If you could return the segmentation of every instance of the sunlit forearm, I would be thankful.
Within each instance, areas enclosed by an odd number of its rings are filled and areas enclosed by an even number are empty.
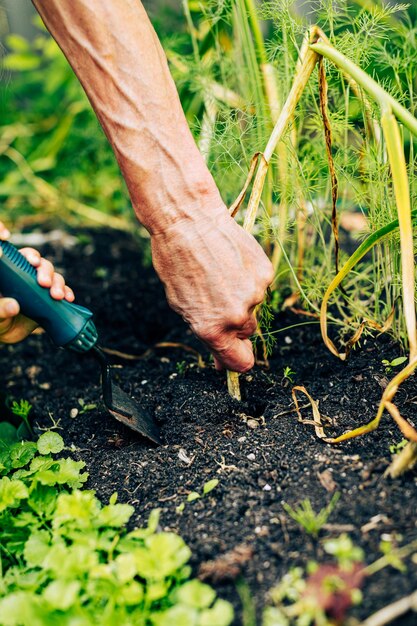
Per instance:
[[[190,133],[162,48],[143,7],[138,0],[33,0],[45,23],[68,59],[84,88],[115,153],[129,190],[134,208],[140,221],[152,231],[159,230],[169,224],[221,205],[219,194]]]

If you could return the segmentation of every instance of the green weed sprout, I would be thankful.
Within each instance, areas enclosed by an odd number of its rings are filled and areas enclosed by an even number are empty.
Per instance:
[[[340,493],[335,493],[327,506],[322,508],[317,514],[313,509],[309,499],[304,500],[294,508],[284,502],[283,506],[292,519],[293,519],[311,536],[316,539],[324,525],[326,524],[340,497]]]
[[[294,381],[294,377],[296,373],[296,372],[292,370],[290,366],[285,366],[283,372],[283,378],[287,380],[291,383],[295,382]]]
[[[195,491],[190,492],[187,497],[186,502],[190,503],[203,497],[207,495],[216,488],[219,483],[219,479],[212,479],[208,481],[203,485],[202,493]],[[181,502],[176,508],[176,513],[182,513],[185,508],[185,502]]]
[[[395,358],[391,361],[384,359],[382,360],[382,364],[385,368],[386,373],[390,373],[391,372],[393,368],[397,367],[407,361],[407,357],[403,356]]]
[[[329,539],[324,542],[324,549],[326,553],[334,556],[341,568],[349,570],[354,566],[354,564],[363,562],[364,558],[364,553],[362,549],[354,544],[350,537],[345,532],[335,539]]]
[[[21,418],[27,429],[29,433],[33,435],[33,430],[29,421],[29,416],[32,406],[27,400],[21,399],[18,402],[13,400],[11,410],[13,414]]]

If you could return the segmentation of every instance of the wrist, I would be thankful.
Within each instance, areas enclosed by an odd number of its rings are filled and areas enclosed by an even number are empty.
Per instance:
[[[204,179],[198,179],[190,180],[187,185],[182,184],[180,188],[175,184],[176,191],[172,193],[172,186],[163,181],[159,181],[159,186],[163,185],[170,192],[160,197],[160,193],[146,194],[146,202],[132,199],[133,206],[138,219],[152,236],[162,234],[178,226],[183,227],[187,224],[191,225],[207,220],[215,220],[224,215],[228,215],[228,211],[213,180],[210,175],[210,180]],[[153,202],[150,207],[148,201]]]

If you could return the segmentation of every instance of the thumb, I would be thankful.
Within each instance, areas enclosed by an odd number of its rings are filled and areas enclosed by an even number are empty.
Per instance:
[[[241,340],[235,335],[225,349],[219,350],[212,350],[216,369],[221,370],[226,369],[242,373],[246,372],[252,368],[254,364],[254,355],[251,341],[248,339]]]
[[[14,317],[19,314],[20,308],[18,303],[15,299],[6,297],[4,298],[0,298],[0,319],[8,319]]]

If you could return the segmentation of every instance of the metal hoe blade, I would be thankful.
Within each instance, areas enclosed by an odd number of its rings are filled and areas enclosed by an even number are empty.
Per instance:
[[[116,385],[112,382],[111,375],[111,369],[106,357],[99,347],[95,345],[92,349],[93,354],[100,364],[102,377],[102,384],[103,400],[106,407],[113,417],[151,441],[160,445],[161,441],[159,431],[152,416],[142,408]]]

